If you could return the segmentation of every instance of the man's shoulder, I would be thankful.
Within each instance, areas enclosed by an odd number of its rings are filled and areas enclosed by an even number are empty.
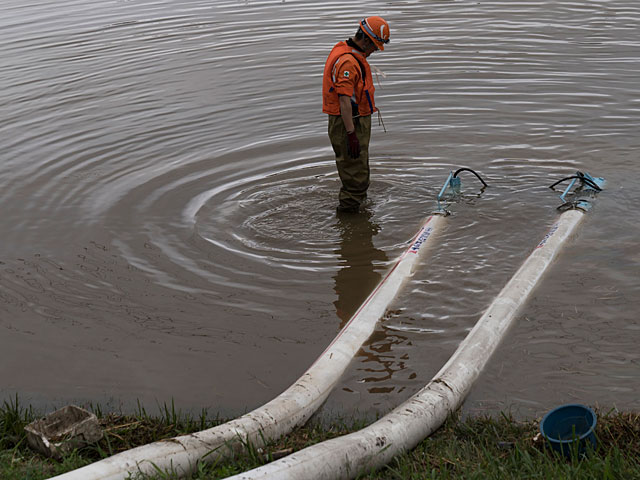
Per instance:
[[[354,81],[360,77],[361,72],[361,68],[356,60],[351,54],[346,54],[341,56],[336,63],[339,78],[345,81]]]
[[[337,64],[341,65],[358,65],[358,60],[349,52],[345,52],[344,54],[340,56],[337,60]]]

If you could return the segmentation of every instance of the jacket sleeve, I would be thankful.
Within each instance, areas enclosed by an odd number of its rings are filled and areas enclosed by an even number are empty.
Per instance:
[[[338,60],[334,66],[333,72],[335,88],[338,95],[345,95],[351,97],[354,93],[355,86],[360,78],[360,69],[356,61],[349,55],[345,55],[338,59]]]

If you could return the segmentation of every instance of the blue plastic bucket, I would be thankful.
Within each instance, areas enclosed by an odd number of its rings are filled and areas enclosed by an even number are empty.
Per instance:
[[[554,450],[560,452],[566,456],[570,456],[572,451],[580,453],[584,453],[590,446],[595,449],[596,445],[595,429],[597,421],[597,416],[591,409],[583,405],[577,404],[568,404],[556,408],[548,412],[543,418],[540,424],[540,430],[542,434],[548,441]]]

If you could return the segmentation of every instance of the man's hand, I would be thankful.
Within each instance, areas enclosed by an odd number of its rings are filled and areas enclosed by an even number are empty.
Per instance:
[[[359,158],[361,150],[358,138],[357,137],[355,131],[347,132],[347,149],[349,154],[351,158]]]

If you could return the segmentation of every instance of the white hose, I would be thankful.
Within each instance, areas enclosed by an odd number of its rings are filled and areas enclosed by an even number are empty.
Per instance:
[[[426,437],[440,427],[450,413],[458,409],[474,381],[479,375],[508,329],[519,307],[525,302],[537,283],[554,259],[561,246],[584,216],[580,210],[569,210],[562,215],[489,307],[438,374],[419,392],[377,422],[357,432],[317,444],[259,468],[231,477],[232,479],[329,480],[354,478],[359,474],[384,465],[398,454],[413,448]]]
[[[160,441],[126,451],[76,470],[54,477],[57,480],[118,480],[127,478],[130,473],[141,472],[149,474],[157,473],[157,469],[173,472],[180,476],[187,476],[194,471],[199,461],[214,462],[243,450],[249,441],[255,447],[263,446],[266,441],[278,438],[288,433],[295,427],[306,422],[325,400],[361,346],[372,334],[376,324],[407,278],[412,274],[422,252],[426,251],[426,245],[444,221],[443,215],[433,215],[426,220],[406,250],[329,346],[306,372],[289,388],[270,402],[237,419],[204,431]]]

